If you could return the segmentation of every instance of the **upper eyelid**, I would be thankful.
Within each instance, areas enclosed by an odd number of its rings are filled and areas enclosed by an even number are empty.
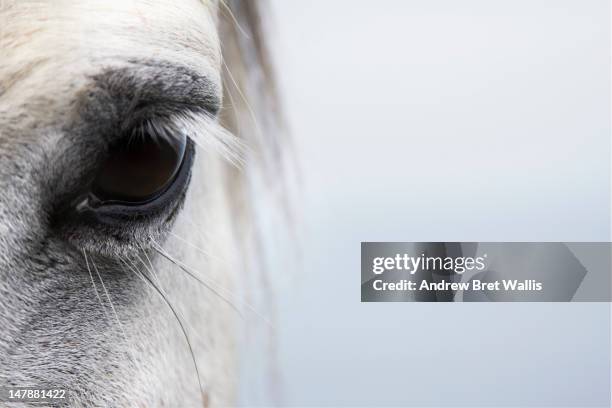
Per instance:
[[[90,122],[98,120],[94,112],[101,112],[105,115],[112,115],[114,121],[118,121],[117,127],[122,130],[131,129],[149,118],[160,117],[168,117],[186,112],[199,112],[215,118],[221,108],[221,88],[207,76],[182,66],[165,62],[156,62],[148,61],[131,64],[120,68],[109,68],[93,76],[85,100],[81,107],[82,119]]]

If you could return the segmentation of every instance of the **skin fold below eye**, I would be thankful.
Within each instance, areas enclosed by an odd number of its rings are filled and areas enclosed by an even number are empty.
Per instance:
[[[92,192],[96,199],[103,203],[109,202],[136,205],[148,202],[162,194],[173,181],[181,166],[185,153],[187,137],[183,135],[169,138],[155,138],[148,136],[127,139],[111,147],[93,183]]]

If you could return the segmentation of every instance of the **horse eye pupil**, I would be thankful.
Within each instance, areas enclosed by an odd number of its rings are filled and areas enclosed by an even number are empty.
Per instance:
[[[128,204],[138,204],[150,201],[158,197],[171,184],[181,165],[185,152],[187,141],[185,136],[171,138],[156,138],[146,135],[142,137],[126,138],[111,147],[105,160],[100,168],[93,184],[92,192],[96,198],[103,202],[118,202]]]

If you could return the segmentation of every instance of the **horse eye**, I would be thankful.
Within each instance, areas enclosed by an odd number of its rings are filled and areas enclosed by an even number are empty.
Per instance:
[[[111,147],[95,179],[91,191],[94,197],[102,203],[137,205],[149,202],[159,197],[172,183],[182,164],[188,139],[185,135],[169,138],[153,137],[148,134],[143,137],[126,138]]]

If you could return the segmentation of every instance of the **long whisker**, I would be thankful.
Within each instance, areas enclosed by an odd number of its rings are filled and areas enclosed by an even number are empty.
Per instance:
[[[149,272],[152,278],[157,282],[157,286],[161,289],[162,288],[162,284],[160,279],[156,272],[152,262],[147,254],[145,249],[141,249],[148,262],[149,266],[145,263],[143,259],[137,254],[134,255],[136,255],[138,259]],[[184,317],[183,320],[185,320]]]
[[[199,247],[171,231],[169,229],[167,232],[168,236],[169,235],[191,247],[195,249],[207,257],[216,260],[225,264],[228,264],[227,260],[221,258]]]
[[[152,261],[148,255],[146,250],[142,247],[141,249],[149,265],[149,268],[147,268],[155,279],[157,281],[158,287],[162,288],[162,284],[160,279],[155,270],[155,268]],[[146,265],[144,262],[140,257],[140,256],[136,255],[140,261],[145,267],[146,269]]]
[[[163,257],[169,261],[176,265],[191,277],[204,286],[224,301],[242,317],[243,317],[242,313],[231,300],[226,297],[218,292],[220,290],[228,292],[222,288],[216,289],[218,288],[213,287],[211,283],[205,281],[200,277],[193,272],[185,265],[168,254],[157,242],[150,238],[153,249]]]
[[[82,250],[85,260],[87,268],[91,281],[94,290],[97,298],[98,298],[99,302],[108,322],[112,320],[109,315],[103,302],[96,285],[93,276],[89,263],[87,255],[85,250],[83,248]]]
[[[136,354],[133,349],[131,344],[128,339],[126,333],[117,313],[108,291],[101,275],[95,263],[92,258],[92,264],[93,268],[97,275],[100,281],[104,291],[106,297],[109,303],[114,316],[120,330],[121,331],[125,341],[130,350],[129,352],[132,356],[133,363],[136,364]]]
[[[148,276],[129,264],[124,258],[120,258],[123,263],[146,283],[150,286],[157,292],[164,302],[169,308],[177,321],[181,329],[189,349],[196,373],[201,397],[204,405],[206,399],[205,397],[204,388],[200,376],[200,372],[192,345],[185,327],[181,316],[168,299],[167,296],[161,287],[156,286]]]
[[[151,276],[157,283],[157,284],[160,288],[162,287],[161,282],[161,281],[155,271],[154,267],[147,254],[145,250],[141,248],[143,253],[145,256],[148,262],[148,267],[147,265],[141,257],[136,253],[135,254],[135,255],[142,264],[149,272]]]
[[[229,108],[229,111],[233,114],[235,125],[236,123],[236,129],[233,130],[233,132],[237,137],[241,137],[242,133],[242,127],[240,122],[238,118],[237,109],[233,108],[238,106],[237,105],[234,100],[232,93],[229,89],[228,84],[224,77],[222,77],[222,82],[224,89],[227,89],[227,95],[229,98],[229,104],[224,100],[224,107]]]
[[[231,9],[227,4],[225,0],[221,0],[220,2],[223,7],[226,11],[230,17],[240,33],[244,36],[249,39],[251,38],[247,33],[241,26],[238,21]]]
[[[232,82],[239,95],[243,101],[248,111],[254,126],[256,132],[258,136],[264,135],[263,133],[256,116],[255,112],[243,92],[239,86],[232,73],[225,61],[226,60],[222,60],[222,63],[227,72],[231,82]]]
[[[208,233],[206,228],[195,219],[187,213],[182,213],[181,217],[187,221],[193,228],[191,232],[195,233],[206,243],[210,242],[214,239],[218,239],[220,237],[216,234],[213,238],[210,233]],[[221,261],[227,264],[229,263],[228,260],[218,255],[209,254],[209,256],[213,259]],[[170,233],[174,232],[169,227],[166,232]],[[206,254],[206,251],[202,252]]]
[[[169,261],[176,265],[190,276],[212,291],[225,301],[241,316],[243,316],[240,310],[228,299],[222,296],[216,289],[212,287],[210,283],[203,281],[193,269],[172,256],[166,251],[150,236],[151,243],[154,250]],[[258,312],[255,308],[248,303],[242,300],[236,300],[248,309],[270,327],[273,328],[273,324],[265,317]],[[229,291],[221,287],[218,289],[222,291],[235,298]]]

